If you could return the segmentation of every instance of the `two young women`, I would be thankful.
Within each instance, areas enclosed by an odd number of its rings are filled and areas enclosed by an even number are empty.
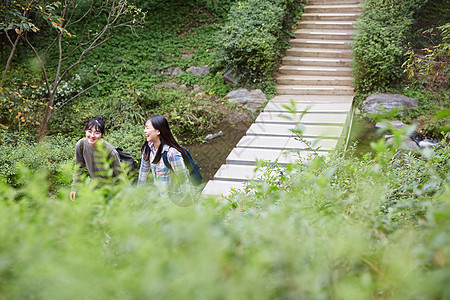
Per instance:
[[[188,170],[183,162],[187,157],[185,150],[178,144],[173,136],[168,123],[165,117],[160,115],[156,115],[146,119],[144,132],[147,139],[142,146],[142,157],[138,180],[138,185],[145,183],[151,170],[155,184],[160,188],[161,195],[166,195],[172,192],[179,192],[182,187],[184,182],[188,180]],[[100,144],[109,152],[108,159],[113,158],[110,166],[113,170],[113,178],[125,172],[120,163],[119,155],[113,146],[103,139],[105,132],[105,123],[101,115],[89,120],[86,125],[85,130],[86,137],[79,140],[76,145],[76,154],[75,158],[76,168],[74,175],[70,199],[74,200],[76,196],[76,188],[85,167],[88,173],[91,178],[104,177],[102,174],[102,164],[98,158],[99,154],[97,149]],[[170,167],[166,166],[163,156],[166,156]]]

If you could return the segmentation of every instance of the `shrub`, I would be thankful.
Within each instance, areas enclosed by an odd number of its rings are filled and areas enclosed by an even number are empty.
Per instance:
[[[0,176],[9,183],[16,184],[18,183],[16,176],[21,166],[26,168],[34,173],[41,169],[45,168],[49,171],[49,175],[54,177],[61,169],[63,163],[73,163],[75,148],[75,140],[58,136],[48,137],[39,144],[35,143],[27,136],[12,137],[5,135],[0,144]],[[60,182],[57,178],[53,178],[56,184],[60,184],[65,182]]]
[[[367,0],[364,4],[364,10],[357,23],[357,33],[353,44],[354,60],[353,75],[355,79],[355,88],[360,92],[366,93],[385,89],[395,83],[403,75],[402,64],[404,60],[411,31],[411,26],[415,23],[414,15],[424,5],[426,1],[418,0],[410,0],[406,1],[396,0]]]
[[[223,62],[225,69],[236,71],[242,81],[252,84],[266,81],[272,79],[272,74],[282,53],[285,46],[282,42],[285,37],[292,29],[292,24],[299,15],[304,3],[303,1],[277,0],[267,0],[263,1],[253,0],[247,1],[238,1],[231,8],[226,25],[222,28],[221,49],[219,53],[220,58]]]
[[[0,180],[0,294],[7,299],[22,299],[31,295],[38,299],[78,299],[82,297],[97,299],[279,299],[447,299],[450,292],[448,285],[450,245],[448,230],[450,223],[450,188],[447,177],[448,169],[441,169],[449,158],[448,147],[419,157],[403,156],[391,161],[392,156],[360,159],[338,155],[329,160],[318,157],[290,166],[276,185],[266,181],[256,184],[251,194],[237,193],[226,199],[203,199],[189,207],[181,207],[164,198],[151,186],[130,187],[121,182],[114,186],[97,187],[94,181],[84,183],[79,189],[75,203],[68,200],[69,188],[59,188],[58,193],[48,196],[49,182],[45,170],[32,175],[25,168],[19,173],[24,185],[16,188]],[[70,172],[65,168],[64,177],[70,177]]]

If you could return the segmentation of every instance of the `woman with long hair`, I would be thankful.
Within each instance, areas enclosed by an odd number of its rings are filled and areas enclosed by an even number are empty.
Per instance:
[[[175,139],[170,129],[167,119],[161,115],[153,115],[145,121],[145,126],[144,131],[146,139],[141,148],[142,154],[141,165],[138,180],[138,185],[143,184],[147,179],[148,175],[151,169],[155,183],[160,189],[161,194],[165,195],[174,188],[178,193],[182,184],[188,180],[188,170],[184,162],[187,157],[185,150],[179,144]],[[170,165],[170,169],[163,160],[163,155],[167,155],[167,160]]]
[[[100,159],[101,153],[98,148],[101,147],[107,151],[108,155],[107,157],[108,161],[113,158],[110,167],[113,171],[112,176],[115,177],[121,174],[126,174],[120,162],[119,154],[118,153],[113,146],[103,139],[102,139],[105,133],[105,122],[102,116],[97,116],[87,121],[85,129],[85,137],[81,139],[76,143],[75,152],[75,169],[70,197],[71,200],[74,201],[77,193],[77,185],[86,168],[90,178],[106,178],[104,169],[102,167],[104,162]]]

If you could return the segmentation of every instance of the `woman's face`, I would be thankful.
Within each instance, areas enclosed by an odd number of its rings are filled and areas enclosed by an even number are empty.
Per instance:
[[[159,137],[160,131],[154,128],[151,122],[151,120],[148,120],[145,125],[144,131],[147,141],[155,143],[155,142],[159,142]]]
[[[91,127],[85,131],[88,142],[91,146],[95,147],[97,142],[103,137],[103,134],[95,127]]]

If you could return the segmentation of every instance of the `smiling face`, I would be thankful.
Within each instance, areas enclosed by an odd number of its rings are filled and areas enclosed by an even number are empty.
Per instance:
[[[94,147],[96,147],[96,143],[103,137],[103,133],[100,131],[98,127],[93,126],[85,130],[86,136],[87,139],[89,144]]]
[[[159,137],[160,131],[154,128],[151,122],[151,120],[148,120],[145,124],[144,132],[147,140],[149,142],[153,142],[154,144],[158,144],[160,140],[159,141]]]

